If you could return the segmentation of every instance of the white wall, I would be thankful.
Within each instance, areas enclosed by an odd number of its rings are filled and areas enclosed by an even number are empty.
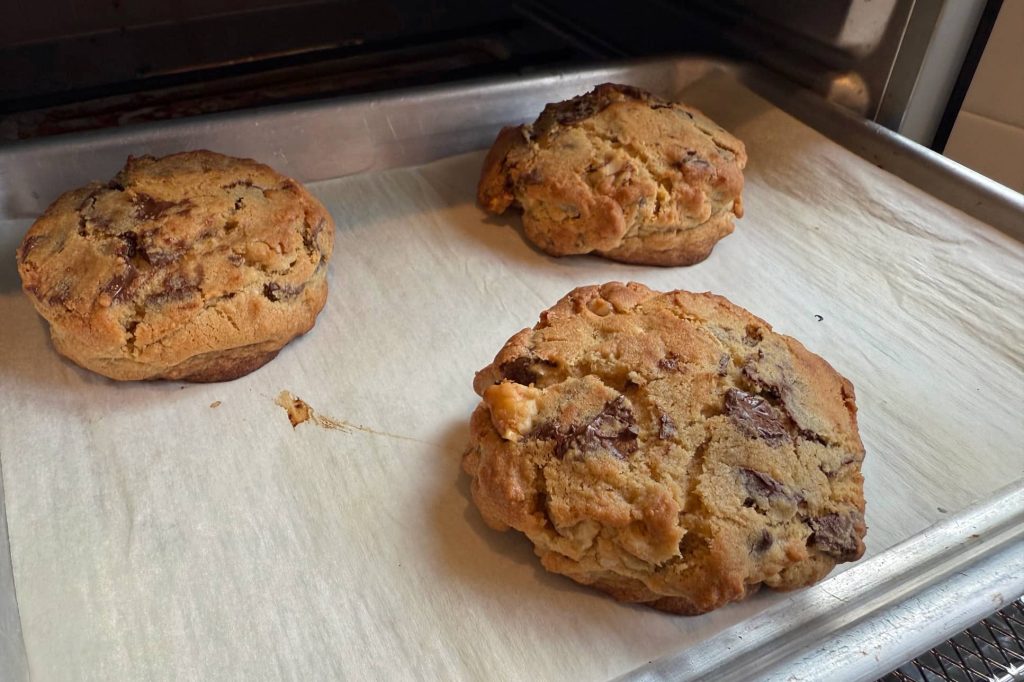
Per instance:
[[[946,156],[1024,194],[1024,0],[1004,0],[990,37],[944,151]]]

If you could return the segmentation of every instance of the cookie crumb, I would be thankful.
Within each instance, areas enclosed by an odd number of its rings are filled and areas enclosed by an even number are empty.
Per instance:
[[[816,320],[816,321],[820,322],[824,319],[822,315],[818,314],[815,314],[814,316]]]
[[[937,507],[937,511],[944,514],[948,512],[947,511],[946,509],[941,507]]]
[[[410,436],[377,430],[369,427],[330,417],[316,412],[310,405],[287,390],[281,390],[274,402],[286,411],[293,429],[299,425],[308,421],[324,429],[335,430],[350,434],[357,431],[376,436],[436,446],[438,444]]]
[[[280,392],[275,402],[280,406],[286,410],[290,422],[293,428],[311,419],[313,415],[311,408],[303,400],[285,390]]]
[[[219,407],[222,403],[220,400],[215,400],[217,401],[212,402],[209,407],[212,409]]]

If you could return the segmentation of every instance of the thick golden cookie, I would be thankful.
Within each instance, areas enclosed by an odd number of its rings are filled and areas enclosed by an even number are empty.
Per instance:
[[[486,158],[478,187],[478,202],[488,211],[499,215],[511,206],[521,206],[525,233],[540,249],[557,256],[594,252],[622,262],[658,265],[690,265],[706,259],[718,241],[733,231],[733,218],[742,216],[743,169],[747,159],[744,144],[695,109],[682,104],[666,102],[630,86],[603,84],[583,96],[547,106],[534,124],[502,129]]]
[[[853,386],[822,359],[723,297],[677,291],[661,294],[638,284],[611,283],[576,289],[540,316],[540,323],[513,336],[490,365],[478,373],[473,386],[483,399],[471,419],[471,442],[462,464],[472,479],[472,496],[485,521],[495,529],[515,528],[529,536],[544,567],[628,601],[682,614],[700,614],[750,595],[763,584],[782,591],[813,584],[840,562],[857,560],[864,552],[863,446],[858,434]]]
[[[39,312],[49,323],[55,349],[83,367],[117,380],[172,379],[202,382],[235,379],[269,362],[288,341],[312,328],[327,296],[326,270],[333,246],[333,222],[326,209],[298,183],[255,161],[228,157],[208,151],[193,151],[160,158],[130,158],[122,171],[105,186],[97,183],[63,194],[31,227],[16,254],[24,289]]]

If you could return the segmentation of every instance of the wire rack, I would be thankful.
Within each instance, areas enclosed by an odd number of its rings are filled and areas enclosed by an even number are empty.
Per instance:
[[[879,682],[1013,682],[1024,680],[1024,595],[1004,608],[883,677]]]

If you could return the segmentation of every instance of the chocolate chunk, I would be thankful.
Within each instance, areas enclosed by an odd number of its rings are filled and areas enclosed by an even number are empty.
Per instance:
[[[527,386],[536,383],[539,377],[533,368],[534,362],[533,358],[526,356],[521,356],[513,360],[502,363],[499,367],[499,371],[504,378],[519,384]]]
[[[728,368],[729,367],[731,358],[728,354],[722,354],[719,361],[718,368],[718,376],[726,376]]]
[[[128,231],[116,235],[124,243],[118,246],[116,252],[119,257],[130,260],[140,253],[138,234],[132,231]]]
[[[739,471],[741,479],[745,488],[753,495],[764,497],[768,497],[781,494],[788,496],[785,486],[772,477],[762,472],[742,467]]]
[[[67,280],[63,280],[47,293],[46,302],[51,305],[63,305],[68,301],[71,291],[71,283]]]
[[[550,107],[550,115],[559,125],[570,125],[586,119],[594,115],[607,106],[608,102],[599,102],[587,95],[583,95],[564,102],[546,106],[545,114]]]
[[[106,186],[108,189],[116,191],[121,192],[125,191],[125,186],[121,183],[115,179],[108,181]]]
[[[761,396],[773,402],[783,402],[782,395],[788,388],[788,386],[777,386],[768,382],[760,373],[758,369],[758,360],[763,359],[763,354],[759,351],[757,360],[753,359],[749,359],[744,365],[741,370],[742,375],[757,387]]]
[[[790,504],[797,504],[803,501],[803,495],[793,491],[777,480],[765,473],[746,468],[739,468],[738,472],[741,485],[749,493],[743,504],[746,508],[756,506],[761,509],[767,509],[775,503],[784,501]]]
[[[157,199],[148,194],[138,193],[133,200],[134,206],[133,216],[140,220],[149,221],[159,218],[177,207],[185,207],[193,205],[190,200],[178,201],[166,201]]]
[[[86,210],[91,208],[95,205],[98,196],[101,190],[97,189],[89,193],[80,203],[76,210],[77,212],[81,213]]]
[[[759,537],[758,537],[753,541],[751,548],[754,553],[762,554],[771,548],[774,543],[774,539],[771,533],[767,529],[763,529]]]
[[[567,427],[560,428],[552,423],[545,424],[534,432],[533,438],[553,439],[555,443],[554,455],[561,460],[569,450],[575,450],[583,455],[596,451],[605,450],[615,457],[623,460],[636,450],[639,430],[632,412],[624,397],[620,396],[604,406],[603,410],[585,424],[571,424]]]
[[[44,236],[38,235],[34,235],[26,238],[22,243],[18,258],[22,263],[26,262],[29,255],[33,248],[35,248],[38,244],[46,239]]]
[[[842,468],[859,460],[855,457],[846,457],[840,461],[835,469],[832,469],[824,463],[819,464],[819,469],[829,478],[834,478]]]
[[[522,176],[521,182],[526,185],[532,185],[541,184],[543,181],[543,173],[539,168],[533,167],[526,174]]]
[[[140,251],[146,260],[153,265],[160,267],[171,263],[180,258],[184,252],[183,250],[164,250],[152,248],[148,248]]]
[[[315,252],[317,238],[326,224],[326,220],[322,218],[312,227],[306,222],[303,233],[303,243],[307,253],[311,254]]]
[[[660,439],[667,440],[673,437],[677,434],[677,429],[675,423],[668,414],[662,414],[659,418],[659,430],[658,435]]]
[[[646,102],[650,102],[654,99],[647,93],[635,87],[615,84],[605,83],[596,87],[593,91],[566,101],[547,105],[538,120],[538,127],[547,128],[551,120],[561,125],[571,125],[591,117],[602,111],[612,104],[625,98]]]
[[[825,437],[812,431],[805,429],[800,429],[799,434],[803,439],[821,444],[827,446],[829,443]]]
[[[658,367],[666,371],[678,371],[678,357],[671,353],[658,361]]]
[[[807,522],[813,532],[807,541],[810,546],[841,561],[849,561],[856,560],[862,554],[862,548],[858,526],[863,526],[859,513],[854,513],[842,515],[835,513],[809,518]]]
[[[184,239],[169,240],[167,236],[159,230],[150,230],[139,235],[136,240],[138,254],[151,264],[158,267],[165,266],[182,258],[191,246],[190,242]]]
[[[297,286],[281,285],[275,282],[270,282],[263,286],[263,295],[272,302],[276,302],[296,297],[305,289],[305,283]]]
[[[189,298],[199,290],[198,282],[188,278],[178,272],[167,275],[163,281],[159,292],[147,296],[146,303],[160,305],[185,300]]]
[[[726,393],[725,400],[725,411],[740,431],[749,437],[759,438],[764,440],[774,447],[778,446],[790,438],[780,415],[763,397],[735,389],[730,388]]]
[[[136,269],[129,264],[124,271],[116,274],[100,289],[101,293],[107,294],[114,303],[123,302],[128,299],[134,284],[138,278],[138,273]]]

